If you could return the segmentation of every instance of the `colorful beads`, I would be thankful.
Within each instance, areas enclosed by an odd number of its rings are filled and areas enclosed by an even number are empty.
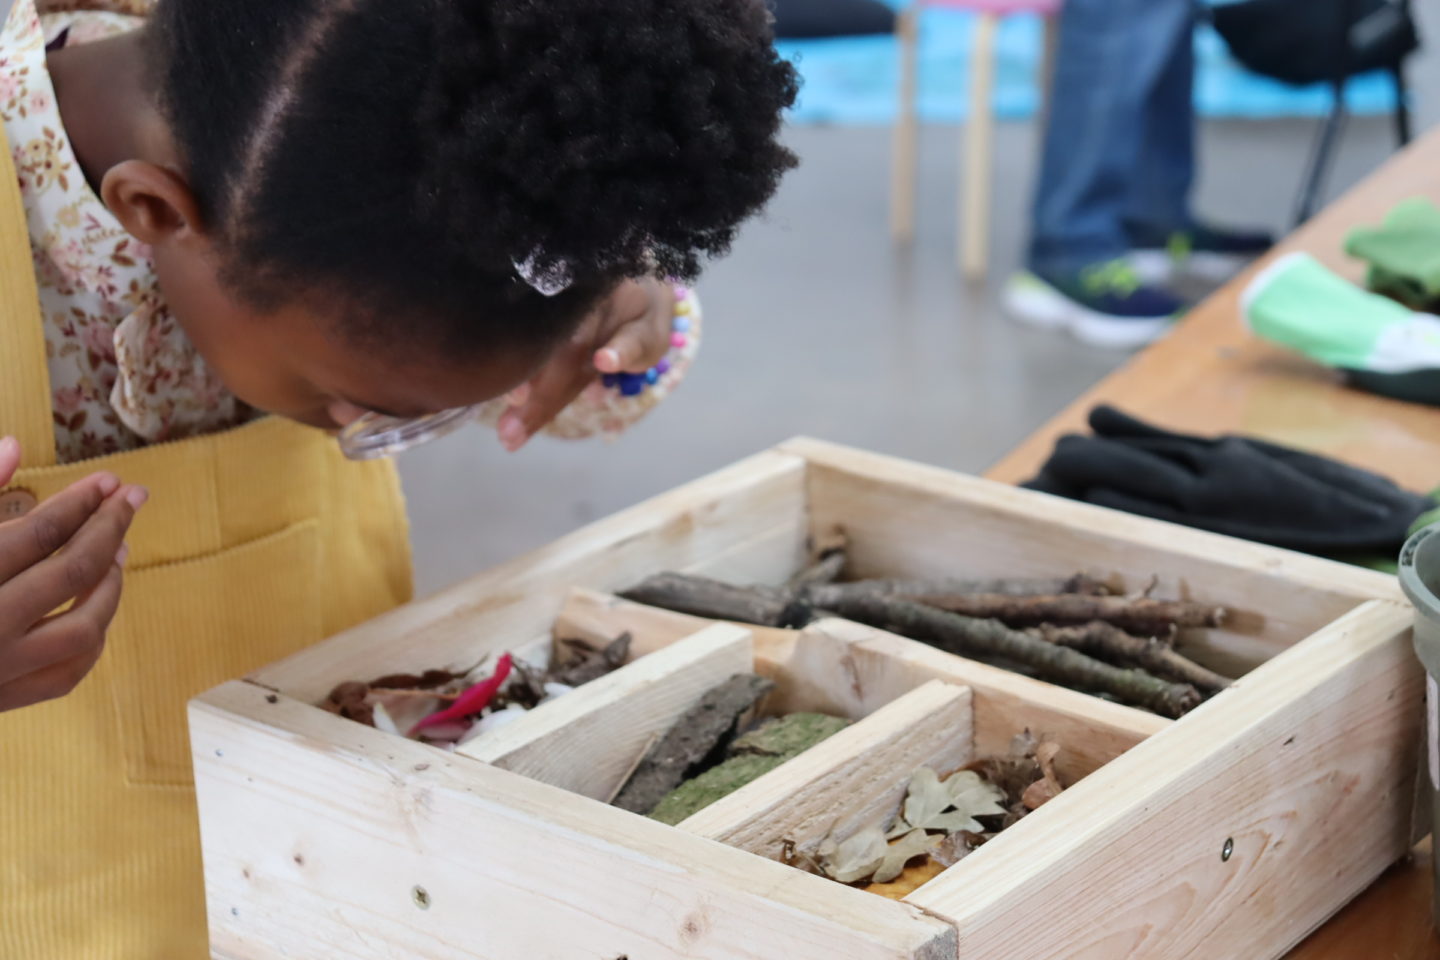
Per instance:
[[[601,379],[605,388],[618,390],[622,396],[631,397],[640,395],[647,388],[654,385],[673,368],[672,359],[667,356],[658,361],[655,365],[642,373],[618,373],[604,374]],[[675,350],[683,350],[689,343],[688,334],[693,330],[692,306],[689,298],[691,294],[689,289],[671,281],[675,299],[670,346]]]

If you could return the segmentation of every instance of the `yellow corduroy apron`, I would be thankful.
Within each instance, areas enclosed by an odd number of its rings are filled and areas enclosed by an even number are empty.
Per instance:
[[[83,476],[102,469],[149,488],[151,496],[132,528],[122,603],[98,665],[73,693],[58,701],[0,714],[0,960],[200,960],[208,956],[201,865],[185,716],[187,698],[408,600],[412,589],[408,531],[396,474],[389,463],[354,464],[343,460],[333,439],[317,431],[271,417],[231,431],[73,464],[57,465],[45,351],[26,230],[10,154],[0,130],[0,432],[16,435],[24,446],[23,468],[5,491],[23,490],[42,500]]]

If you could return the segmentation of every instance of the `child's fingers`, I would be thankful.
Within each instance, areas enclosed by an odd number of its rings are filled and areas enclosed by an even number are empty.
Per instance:
[[[0,712],[11,710],[58,698],[69,694],[91,670],[99,658],[103,645],[90,654],[54,664],[42,670],[0,685]]]
[[[582,361],[583,354],[577,346],[567,346],[554,356],[531,382],[529,393],[524,403],[507,410],[502,416],[497,426],[499,438],[507,450],[513,452],[519,449],[537,432],[562,412],[580,393],[593,378],[593,374]]]
[[[71,608],[47,619],[9,645],[0,659],[0,685],[62,664],[76,666],[94,662],[98,658],[108,628],[118,608],[123,578],[119,563],[112,563],[98,584],[79,598]],[[67,688],[52,694],[57,696],[69,692]]]
[[[655,323],[637,321],[623,326],[604,347],[597,351],[593,363],[600,373],[643,373],[664,358],[669,348],[669,329]]]
[[[101,473],[83,479],[38,505],[25,516],[0,524],[0,585],[37,564],[64,546],[120,486],[120,482],[113,474]]]
[[[6,436],[0,438],[0,486],[4,486],[10,482],[19,466],[21,453],[20,445],[14,437]]]
[[[105,501],[61,550],[0,586],[0,637],[13,636],[29,628],[70,599],[85,595],[99,583],[112,568],[137,509],[145,502],[144,488],[127,487]]]

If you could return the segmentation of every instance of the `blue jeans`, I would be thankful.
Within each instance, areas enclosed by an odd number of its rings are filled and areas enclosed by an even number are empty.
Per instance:
[[[1029,268],[1045,273],[1063,273],[1125,255],[1134,243],[1163,237],[1190,224],[1188,198],[1194,175],[1193,50],[1193,0],[1066,0],[1062,8],[1041,168],[1034,201]]]

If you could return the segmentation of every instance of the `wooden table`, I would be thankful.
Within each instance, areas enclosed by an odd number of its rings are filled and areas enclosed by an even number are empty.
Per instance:
[[[1088,411],[1098,403],[1108,403],[1165,427],[1199,433],[1240,432],[1315,451],[1382,472],[1413,489],[1425,492],[1440,486],[1440,409],[1400,403],[1347,389],[1336,375],[1297,356],[1252,338],[1241,325],[1238,301],[1249,274],[1232,282],[1198,307],[1168,338],[1146,350],[1072,404],[987,472],[992,479],[1020,483],[1034,475],[1062,433],[1084,431]],[[1289,955],[1288,960],[1440,960],[1440,939],[1432,933],[1430,918],[1430,850],[1428,840],[1408,862],[1398,865]],[[1438,129],[1412,145],[1284,241],[1273,255],[1304,249],[1343,275],[1359,280],[1362,270],[1341,251],[1344,234],[1355,225],[1376,223],[1397,201],[1420,194],[1440,201],[1440,133]]]

